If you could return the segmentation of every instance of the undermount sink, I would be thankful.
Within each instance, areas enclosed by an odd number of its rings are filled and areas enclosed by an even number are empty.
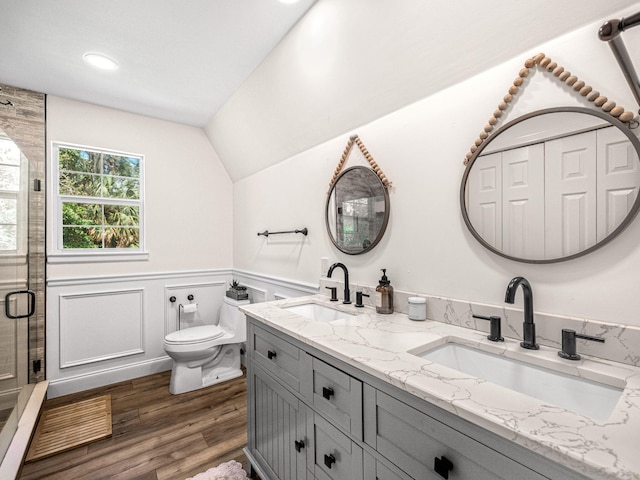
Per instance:
[[[354,315],[313,303],[309,303],[282,308],[286,310],[306,318],[317,321],[326,322],[342,319],[354,318]]]
[[[448,343],[429,349],[414,349],[408,353],[477,378],[493,383],[596,420],[605,420],[609,417],[620,397],[623,389],[530,364],[514,359],[478,350],[469,346],[452,343]]]

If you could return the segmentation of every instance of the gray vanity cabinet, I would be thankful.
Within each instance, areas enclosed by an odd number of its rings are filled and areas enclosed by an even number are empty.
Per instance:
[[[363,480],[363,452],[362,448],[320,415],[312,412],[307,418],[307,432],[313,446],[307,450],[307,467],[317,480]]]
[[[302,350],[279,337],[259,327],[248,330],[249,355],[253,357],[256,362],[295,392],[309,391],[301,386],[302,381],[308,381],[308,373],[311,368],[308,364],[310,357]]]
[[[246,457],[263,480],[413,480],[499,480],[585,479],[581,475],[435,406],[264,324],[247,316],[247,365],[248,433]]]
[[[265,470],[269,472],[269,477],[285,480],[301,480],[306,478],[306,454],[309,444],[306,433],[307,410],[304,404],[284,387],[258,366],[255,366],[248,375],[248,389],[250,393],[248,403],[250,434],[248,440],[249,448],[255,458]],[[261,477],[266,478],[263,472]]]
[[[543,480],[544,477],[433,418],[376,389],[367,385],[365,389],[365,441],[378,452],[395,464],[399,466],[413,478],[438,480],[451,471],[451,478],[459,478],[479,480],[492,480],[496,479]],[[436,466],[441,473],[436,473]]]
[[[362,440],[363,436],[362,417],[362,382],[334,367],[314,357],[311,357],[311,381],[304,385],[311,390],[307,393],[307,397],[312,399],[313,408],[335,424],[358,440]]]

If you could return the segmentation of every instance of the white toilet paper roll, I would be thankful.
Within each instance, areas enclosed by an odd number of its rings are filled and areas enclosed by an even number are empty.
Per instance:
[[[191,304],[185,305],[180,305],[183,313],[193,313],[197,311],[198,309],[198,305],[195,303]]]

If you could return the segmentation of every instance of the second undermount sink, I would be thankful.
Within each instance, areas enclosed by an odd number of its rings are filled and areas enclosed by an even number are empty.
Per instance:
[[[460,372],[507,388],[593,419],[602,421],[609,417],[622,393],[623,388],[593,381],[520,361],[515,359],[481,351],[471,347],[454,343],[448,343],[429,349],[415,349],[409,353]]]
[[[356,316],[351,314],[317,304],[313,303],[308,303],[299,305],[287,307],[282,307],[286,310],[306,318],[317,321],[326,322],[342,319],[348,319],[353,318]]]

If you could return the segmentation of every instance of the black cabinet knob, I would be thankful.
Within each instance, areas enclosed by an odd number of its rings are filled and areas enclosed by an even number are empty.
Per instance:
[[[439,457],[441,458],[435,457],[434,462],[434,471],[444,478],[445,480],[449,478],[449,472],[453,470],[453,463],[444,456]]]
[[[336,462],[334,455],[330,454],[325,454],[324,457],[324,463],[327,468],[331,469],[332,465],[332,464]]]
[[[329,387],[323,387],[322,392],[323,397],[328,400],[334,395],[334,391],[333,388]]]
[[[304,441],[300,441],[296,440],[295,442],[294,440],[294,446],[296,451],[299,452],[305,447],[305,445]]]
[[[276,358],[277,354],[275,351],[269,350],[267,353],[267,355],[268,359],[272,360],[272,359]]]

